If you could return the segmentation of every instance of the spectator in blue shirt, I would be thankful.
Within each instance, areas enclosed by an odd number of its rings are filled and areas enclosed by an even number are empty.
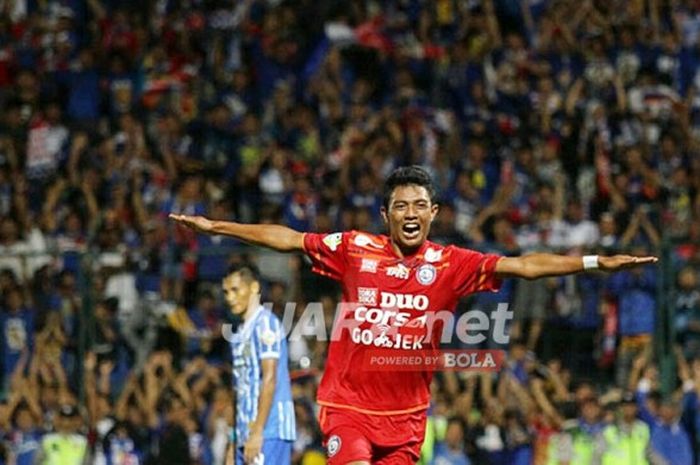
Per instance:
[[[679,421],[679,410],[677,405],[670,401],[665,401],[661,406],[659,410],[659,417],[656,425],[652,428],[651,439],[651,447],[657,454],[665,459],[669,464],[678,465],[693,465],[693,453],[690,440],[688,434]]]
[[[13,424],[14,428],[10,435],[10,451],[14,460],[15,465],[33,465],[36,453],[40,447],[42,432],[36,426],[32,411],[28,405],[23,402],[18,405],[13,414]]]
[[[618,333],[620,337],[616,378],[618,385],[627,386],[627,379],[631,365],[633,359],[651,343],[654,327],[656,304],[655,295],[657,290],[656,269],[651,266],[643,269],[626,271],[610,277],[607,288],[610,294],[617,299],[618,307]]]
[[[5,301],[5,307],[0,313],[0,331],[2,331],[2,341],[1,345],[3,354],[2,358],[4,379],[9,382],[9,378],[21,356],[22,352],[27,350],[31,351],[33,345],[34,325],[34,316],[32,311],[26,307],[20,288],[15,288],[8,291]]]
[[[92,54],[89,50],[83,50],[80,54],[75,70],[69,75],[68,82],[68,98],[67,109],[68,114],[75,122],[88,124],[93,122],[98,119],[101,101],[100,84],[100,77],[94,63],[94,58]]]
[[[445,435],[445,439],[437,443],[435,447],[435,454],[431,465],[470,465],[471,463],[464,449],[465,437],[464,439],[465,428],[463,420],[459,417],[453,417],[448,420],[447,429]]]

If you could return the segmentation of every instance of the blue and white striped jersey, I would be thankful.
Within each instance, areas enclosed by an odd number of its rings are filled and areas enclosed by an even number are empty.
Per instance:
[[[241,445],[247,440],[249,423],[253,421],[257,415],[259,398],[262,387],[262,360],[271,358],[278,359],[275,391],[273,401],[263,434],[264,439],[296,440],[294,410],[289,373],[287,344],[282,326],[278,318],[270,310],[260,306],[254,315],[242,324],[232,336],[231,343],[233,362],[233,375],[237,399],[236,437],[237,445]]]

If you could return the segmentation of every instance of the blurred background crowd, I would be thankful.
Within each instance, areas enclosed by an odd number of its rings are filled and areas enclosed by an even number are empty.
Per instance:
[[[218,289],[229,262],[255,261],[267,279],[264,296],[280,314],[291,301],[300,313],[308,302],[318,302],[332,316],[339,294],[335,285],[312,275],[304,258],[260,252],[226,238],[198,236],[167,222],[169,211],[247,222],[281,223],[305,231],[365,230],[380,233],[381,181],[396,166],[419,163],[431,172],[438,187],[441,208],[431,239],[506,255],[540,251],[567,253],[664,253],[662,265],[605,277],[593,274],[533,282],[507,282],[499,293],[471,297],[458,311],[510,303],[515,312],[506,368],[498,376],[448,373],[437,375],[423,462],[441,465],[643,463],[682,465],[696,463],[700,441],[700,299],[697,276],[700,259],[700,4],[691,0],[235,0],[0,0],[0,317],[1,343],[0,464],[71,463],[85,455],[89,463],[116,465],[151,463],[221,465],[231,413],[229,350],[220,326],[230,320]],[[290,346],[298,429],[294,463],[323,463],[314,400],[315,385],[323,369],[325,344],[308,339]],[[620,431],[634,431],[643,457],[613,462],[607,455]],[[51,447],[65,440],[71,447]]]

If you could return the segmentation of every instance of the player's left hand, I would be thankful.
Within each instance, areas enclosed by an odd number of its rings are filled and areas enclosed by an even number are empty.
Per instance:
[[[612,256],[599,256],[598,261],[599,269],[603,271],[614,272],[634,267],[658,262],[658,258],[653,256],[639,257],[627,255],[616,255]]]
[[[262,432],[251,431],[247,441],[246,442],[244,448],[244,459],[246,464],[255,464],[256,458],[260,455],[262,448],[263,437],[262,436]]]

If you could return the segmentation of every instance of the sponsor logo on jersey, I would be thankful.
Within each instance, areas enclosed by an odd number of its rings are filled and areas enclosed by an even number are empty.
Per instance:
[[[394,277],[400,279],[408,279],[410,273],[410,269],[403,264],[399,263],[398,265],[387,268],[386,273],[387,277]]]
[[[385,348],[409,350],[416,350],[423,349],[423,344],[426,336],[417,334],[404,334],[395,332],[391,332],[386,328],[378,327],[364,329],[360,328],[353,328],[351,332],[351,339],[354,343],[369,346],[380,348]]]
[[[429,304],[429,300],[426,295],[399,294],[388,292],[381,292],[381,300],[379,306],[383,308],[412,309],[410,310],[426,310]]]
[[[342,233],[334,233],[325,236],[322,241],[331,251],[335,252],[339,246],[342,242]]]
[[[442,250],[437,250],[430,248],[428,248],[424,255],[424,258],[426,262],[431,263],[439,262],[442,258]]]
[[[416,277],[419,283],[426,286],[431,284],[435,281],[437,273],[436,269],[433,265],[425,264],[420,266],[416,273]]]
[[[375,288],[358,288],[358,299],[362,305],[354,309],[353,317],[356,322],[372,325],[368,327],[352,327],[350,334],[353,343],[377,347],[401,349],[421,349],[425,338],[425,334],[411,334],[396,330],[406,328],[425,328],[427,319],[425,314],[413,315],[408,310],[426,311],[429,305],[429,298],[424,295],[403,294],[387,292],[379,292],[379,297]],[[376,301],[378,297],[379,303],[368,303],[372,300]]]
[[[332,457],[336,455],[340,449],[342,443],[340,437],[336,435],[332,435],[329,439],[327,445],[327,449],[328,457]]]
[[[370,305],[375,306],[377,305],[377,300],[378,288],[372,288],[358,287],[358,303],[366,305]]]
[[[355,237],[354,241],[355,245],[356,245],[360,247],[365,247],[369,245],[375,248],[379,248],[380,249],[384,247],[380,244],[375,243],[369,236],[363,234],[359,234]]]
[[[363,258],[361,262],[360,272],[376,273],[377,269],[378,261],[373,259],[371,259]]]

